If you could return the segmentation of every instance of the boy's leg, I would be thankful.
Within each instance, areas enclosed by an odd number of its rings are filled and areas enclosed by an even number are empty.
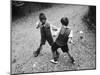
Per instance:
[[[50,46],[52,46],[54,43],[53,37],[52,36],[48,36],[50,37],[47,37],[47,40]]]
[[[61,49],[64,51],[62,52],[66,52],[71,60],[72,64],[73,63],[76,61],[74,59],[69,52],[69,49],[67,44],[66,46],[62,46]]]
[[[36,52],[35,50],[34,56],[37,57],[39,55],[43,45],[41,43],[39,47],[37,50]]]
[[[56,64],[58,63],[57,60],[58,62],[59,54],[57,50],[59,47],[54,41],[52,37],[53,36],[49,36],[47,39],[48,42],[51,47],[53,58],[53,60],[49,60],[52,62]]]
[[[70,58],[72,63],[74,64],[75,62],[74,58],[70,55],[69,50],[67,53]]]
[[[56,50],[60,47],[55,43],[54,43],[51,48],[52,49],[53,57],[54,61],[58,61],[59,55],[58,51]]]
[[[41,43],[38,49],[37,50],[36,52],[35,50],[34,56],[37,57],[40,53],[41,49],[42,51],[42,46],[45,45],[46,39],[44,38],[42,39],[41,37]]]

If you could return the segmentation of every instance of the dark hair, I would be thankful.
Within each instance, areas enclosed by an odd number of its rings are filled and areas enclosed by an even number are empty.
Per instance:
[[[66,26],[68,25],[69,21],[67,17],[63,17],[62,19],[61,17],[61,23]]]
[[[40,13],[39,16],[40,21],[42,19],[46,19],[46,17],[44,13]]]

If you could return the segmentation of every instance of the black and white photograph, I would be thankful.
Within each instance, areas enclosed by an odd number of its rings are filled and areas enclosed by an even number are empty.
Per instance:
[[[71,4],[65,3],[56,3],[44,2],[30,1],[26,1],[20,0],[22,1],[15,0],[11,0],[10,6],[11,10],[11,24],[10,37],[11,35],[10,41],[11,45],[10,50],[10,65],[11,73],[12,75],[19,74],[28,74],[43,73],[60,72],[89,70],[95,70],[96,68],[96,6],[94,5]]]

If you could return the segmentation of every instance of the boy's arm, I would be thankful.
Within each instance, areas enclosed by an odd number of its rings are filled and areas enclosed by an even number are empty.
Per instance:
[[[36,29],[38,29],[40,27],[39,22],[36,22]]]
[[[50,25],[51,31],[53,36],[57,36],[60,31],[60,28],[57,27],[51,24]]]
[[[72,29],[69,35],[69,41],[68,39],[69,43],[73,43],[73,39],[72,41],[73,36],[73,32]]]
[[[55,26],[51,24],[51,27],[53,31],[58,31],[58,27]]]

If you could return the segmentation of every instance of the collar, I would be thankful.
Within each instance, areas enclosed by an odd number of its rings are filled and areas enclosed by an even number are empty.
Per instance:
[[[44,26],[46,25],[44,24],[42,25]],[[41,26],[42,24],[40,21]]]
[[[62,26],[65,28],[70,28],[67,26]]]

